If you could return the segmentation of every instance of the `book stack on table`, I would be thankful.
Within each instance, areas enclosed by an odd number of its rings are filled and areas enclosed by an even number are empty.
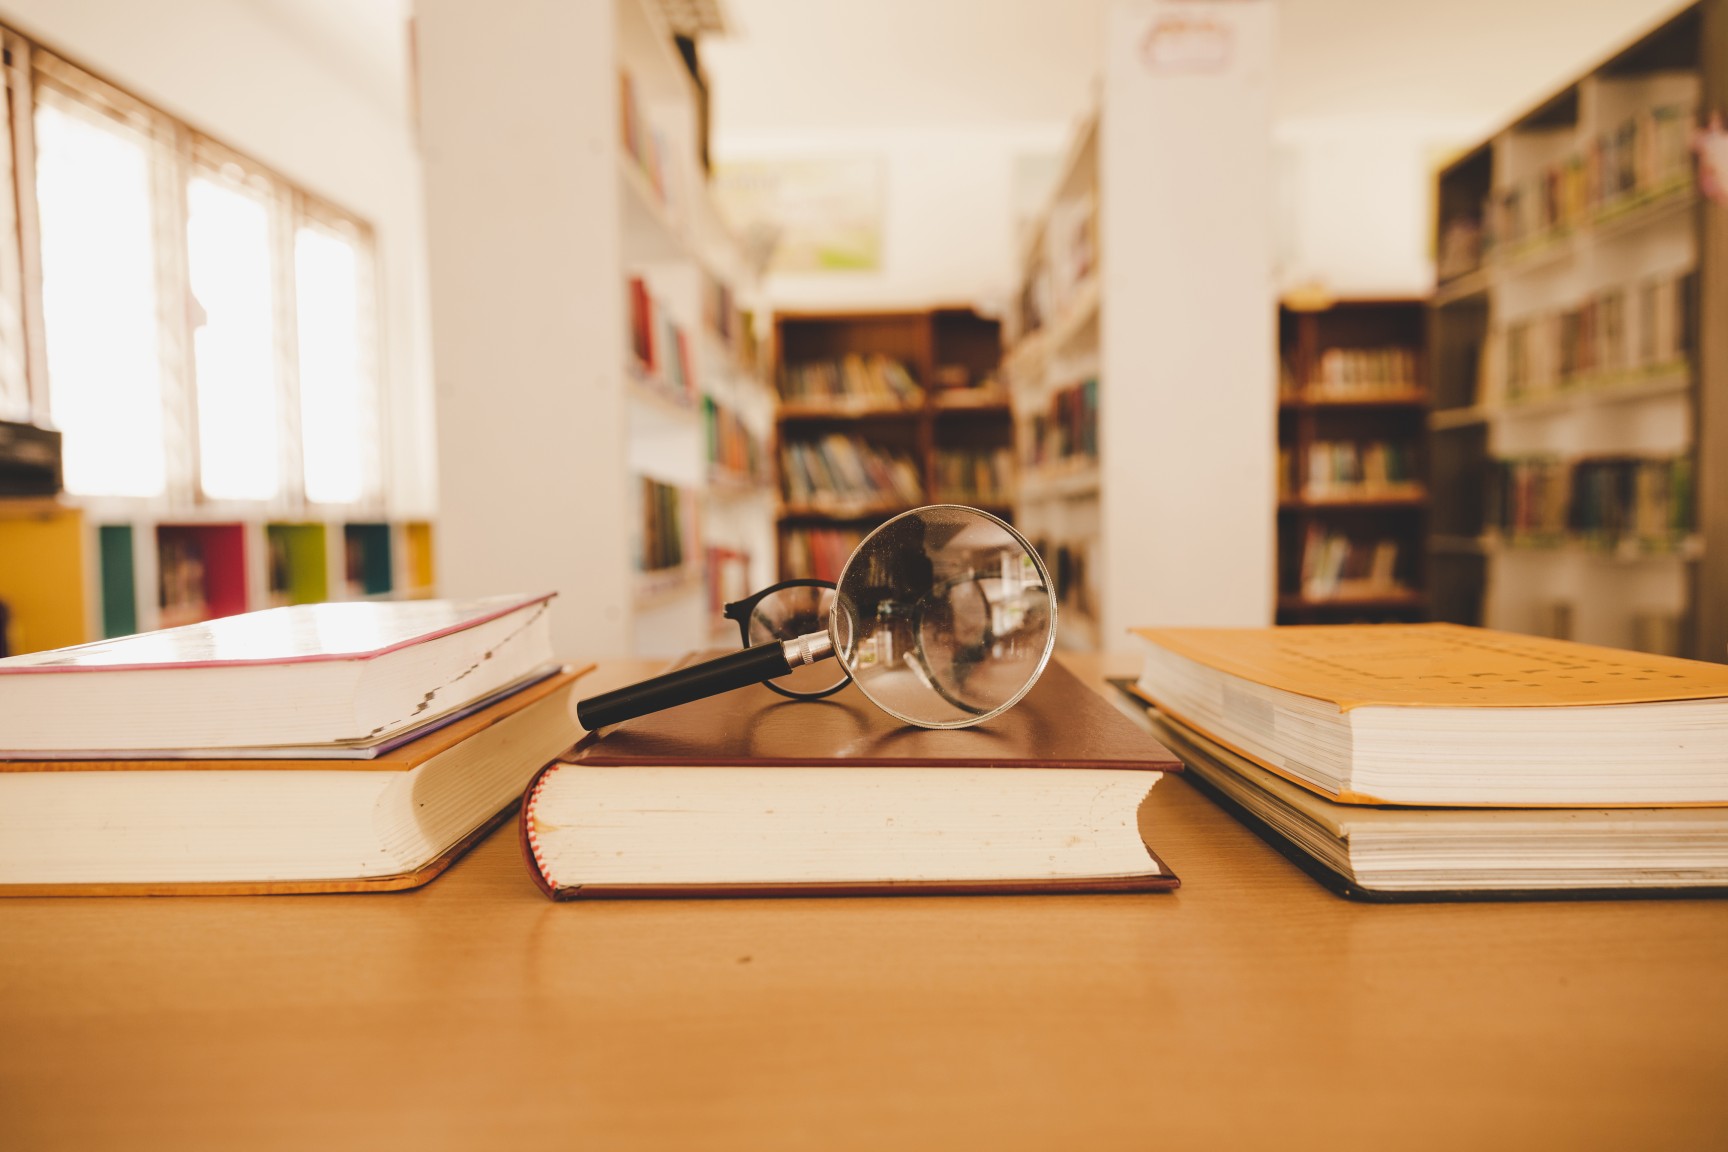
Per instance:
[[[415,887],[433,878],[469,845],[510,814],[532,774],[578,738],[573,692],[581,674],[551,657],[550,596],[447,601],[357,602],[286,607],[0,661],[0,894],[356,891]]]
[[[1145,661],[1139,679],[1126,685],[1147,725],[1184,758],[1196,783],[1314,876],[1351,896],[1381,900],[1728,892],[1728,667],[1446,624],[1240,629],[1140,629]]]

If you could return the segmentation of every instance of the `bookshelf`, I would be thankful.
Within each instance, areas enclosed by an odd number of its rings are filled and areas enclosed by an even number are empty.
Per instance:
[[[1337,300],[1317,309],[1281,306],[1279,320],[1281,370],[1278,405],[1278,583],[1275,618],[1279,624],[1415,620],[1426,612],[1423,567],[1429,499],[1423,453],[1427,396],[1421,373],[1426,316],[1425,301],[1396,299]]]
[[[1728,210],[1700,194],[1691,147],[1693,129],[1713,111],[1728,110],[1728,2],[1709,0],[1686,8],[1581,76],[1444,169],[1437,180],[1439,280],[1429,313],[1433,409],[1428,419],[1433,510],[1428,576],[1434,614],[1439,618],[1617,646],[1718,660],[1728,658],[1728,483],[1728,342],[1719,319],[1728,313]]]
[[[705,95],[656,2],[623,0],[491,10],[456,0],[430,0],[416,10],[418,78],[428,215],[434,355],[440,380],[440,583],[456,596],[511,589],[560,591],[554,639],[561,652],[670,656],[718,640],[716,599],[724,587],[769,583],[774,565],[774,489],[768,469],[775,403],[765,373],[754,272],[713,210],[701,161]],[[506,90],[476,90],[476,74],[510,75]]]
[[[1133,625],[1259,626],[1273,619],[1275,495],[1271,444],[1275,439],[1276,311],[1271,289],[1269,102],[1262,78],[1270,65],[1273,8],[1260,0],[1198,7],[1114,4],[1106,15],[1098,101],[1079,119],[1048,195],[1022,240],[1005,325],[1004,373],[1012,398],[1019,470],[1016,522],[1043,554],[1058,584],[1060,645],[1073,651],[1116,647]]]
[[[9,609],[8,651],[14,655],[287,604],[367,598],[428,597],[438,591],[431,553],[432,523],[422,520],[305,518],[248,514],[163,502],[60,498],[0,500],[0,601]]]
[[[864,313],[780,313],[775,318],[776,379],[780,390],[774,455],[779,492],[777,557],[781,578],[808,576],[833,579],[863,534],[893,515],[923,503],[963,503],[1012,519],[1014,498],[1013,426],[1008,398],[997,373],[1001,342],[999,322],[963,307]]]

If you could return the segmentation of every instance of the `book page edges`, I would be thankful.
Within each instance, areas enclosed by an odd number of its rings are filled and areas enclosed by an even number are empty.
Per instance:
[[[0,898],[25,897],[247,896],[268,895],[347,894],[406,891],[426,885],[515,814],[520,801],[513,800],[463,838],[416,870],[383,876],[303,880],[251,881],[144,882],[127,883],[111,882],[31,884],[0,884]]]
[[[1579,807],[1571,804],[1559,805],[1529,802],[1483,801],[1473,802],[1451,801],[1438,805],[1428,802],[1388,799],[1354,791],[1329,792],[1252,753],[1178,712],[1160,704],[1136,684],[1130,682],[1123,685],[1126,690],[1148,706],[1176,721],[1230,752],[1315,795],[1342,804],[1360,806],[1405,808],[1518,808],[1545,809]],[[1584,807],[1637,809],[1655,806],[1666,808],[1708,808],[1728,806],[1712,801],[1664,801],[1659,806],[1643,801],[1614,802],[1592,801]]]

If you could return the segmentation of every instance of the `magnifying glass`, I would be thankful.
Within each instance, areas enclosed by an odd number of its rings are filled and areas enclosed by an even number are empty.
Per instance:
[[[956,728],[976,724],[1000,714],[1024,696],[1044,669],[1055,643],[1057,607],[1054,588],[1041,558],[1019,531],[990,513],[960,505],[932,505],[902,513],[870,532],[852,553],[841,572],[826,629],[748,648],[578,702],[578,721],[589,730],[778,677],[821,660],[836,659],[869,700],[897,719],[926,728]]]

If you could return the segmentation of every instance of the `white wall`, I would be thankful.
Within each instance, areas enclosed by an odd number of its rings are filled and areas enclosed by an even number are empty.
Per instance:
[[[1338,297],[1425,295],[1433,286],[1432,218],[1435,171],[1447,149],[1472,141],[1472,125],[1410,118],[1331,117],[1280,122],[1275,129],[1278,281],[1282,289],[1320,285]]]
[[[0,21],[269,167],[372,223],[377,237],[383,326],[381,357],[391,439],[388,464],[393,514],[429,515],[436,501],[432,398],[419,163],[405,105],[379,90],[376,76],[322,45],[268,0],[176,0],[171,4],[145,4],[130,0],[0,0]]]
[[[969,303],[992,310],[1000,307],[1016,278],[1016,246],[1013,239],[1014,169],[1018,157],[1060,152],[1070,131],[1064,125],[1051,124],[1009,128],[937,127],[907,130],[865,130],[716,140],[716,158],[721,161],[782,157],[819,158],[878,157],[884,168],[881,264],[877,271],[769,276],[764,286],[773,306],[783,310],[906,308]]]

